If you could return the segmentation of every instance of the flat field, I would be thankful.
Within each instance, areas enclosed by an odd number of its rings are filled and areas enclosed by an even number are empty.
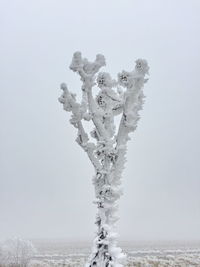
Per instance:
[[[183,267],[190,267],[195,266],[200,267],[200,242],[177,242],[122,242],[119,244],[127,255],[127,267],[160,267],[164,266]],[[91,248],[91,244],[87,243],[79,242],[72,242],[70,243],[63,240],[34,240],[33,242],[38,250],[37,255],[31,261],[29,265],[30,267],[43,266],[50,266],[83,267],[87,260]]]

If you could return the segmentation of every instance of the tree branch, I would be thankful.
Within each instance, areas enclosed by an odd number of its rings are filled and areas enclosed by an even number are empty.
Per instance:
[[[94,124],[99,135],[105,140],[107,140],[109,136],[102,122],[101,121],[100,116],[101,118],[100,110],[94,100],[92,93],[92,88],[95,84],[94,79],[95,79],[95,75],[99,70],[101,67],[105,65],[105,59],[103,55],[98,54],[94,62],[90,62],[86,59],[83,59],[80,52],[75,52],[73,56],[72,61],[70,65],[70,69],[71,69],[79,74],[83,83],[82,88],[83,91],[86,92],[88,100],[88,107],[89,111],[92,116],[92,120]]]
[[[132,72],[121,71],[123,72],[118,75],[119,84],[126,88],[124,105],[123,106],[123,111],[118,131],[117,136],[117,147],[126,143],[129,138],[128,135],[131,132],[135,131],[137,125],[137,121],[140,119],[139,112],[142,108],[144,100],[144,95],[142,89],[147,79],[144,78],[148,72],[149,68],[146,60],[138,59],[136,62],[135,70]]]
[[[93,165],[97,171],[101,169],[102,167],[100,163],[94,154],[95,144],[87,141],[89,141],[89,140],[88,136],[84,129],[81,121],[83,113],[82,115],[81,105],[76,102],[76,100],[75,95],[69,92],[67,87],[65,83],[61,84],[61,88],[63,91],[63,93],[59,99],[59,102],[63,104],[64,111],[65,110],[69,112],[72,111],[72,116],[70,120],[71,124],[76,128],[78,129],[78,135],[76,140],[78,144],[82,147],[87,154]]]

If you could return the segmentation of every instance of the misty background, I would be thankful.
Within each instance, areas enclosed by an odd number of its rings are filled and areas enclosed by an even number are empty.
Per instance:
[[[99,52],[106,56],[107,66],[101,70],[110,71],[113,78],[123,69],[129,71],[134,68],[134,61],[138,58],[147,58],[150,68],[150,79],[145,88],[146,102],[137,129],[128,145],[128,160],[123,177],[124,195],[119,202],[120,206],[118,228],[121,240],[200,240],[200,144],[199,140],[200,132],[199,120],[200,104],[200,2],[196,0],[150,0],[121,0],[117,1],[75,0],[71,1],[63,0],[0,0],[0,123],[1,127],[0,136],[0,240],[16,236],[27,238],[62,238],[72,241],[85,241],[93,239],[95,228],[94,224],[96,209],[93,203],[94,193],[92,182],[93,168],[86,155],[75,142],[76,131],[69,123],[69,114],[63,111],[61,105],[57,100],[61,93],[59,86],[61,82],[66,82],[70,90],[81,94],[79,77],[68,68],[73,53],[78,50],[82,51],[83,56],[92,61]]]

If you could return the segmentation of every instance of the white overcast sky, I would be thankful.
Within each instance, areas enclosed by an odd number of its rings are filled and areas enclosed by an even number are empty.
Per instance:
[[[59,88],[60,82],[66,82],[71,90],[80,95],[80,82],[78,76],[68,69],[74,51],[79,50],[92,61],[97,53],[105,54],[107,62],[106,70],[115,78],[119,71],[133,69],[136,58],[146,58],[150,66],[150,79],[145,88],[146,101],[137,130],[129,143],[128,160],[123,177],[124,196],[120,199],[120,220],[118,224],[118,231],[122,240],[193,239],[200,239],[200,119],[200,0],[103,0],[99,1],[93,0],[0,0],[0,127],[0,239],[16,236],[27,238],[64,238],[68,240],[91,240],[95,230],[94,222],[96,207],[92,203],[94,196],[92,183],[93,169],[86,155],[75,142],[76,132],[68,122],[69,114],[65,113],[57,100],[61,93]]]

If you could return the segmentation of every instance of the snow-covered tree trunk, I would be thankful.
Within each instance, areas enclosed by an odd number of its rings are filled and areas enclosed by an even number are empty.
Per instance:
[[[130,138],[128,134],[136,129],[139,116],[138,112],[142,107],[144,97],[142,89],[144,84],[147,80],[145,76],[148,72],[149,68],[146,60],[140,59],[136,61],[135,69],[131,72],[122,71],[118,76],[117,81],[111,79],[109,73],[99,71],[101,67],[105,66],[105,59],[103,55],[97,54],[95,62],[90,62],[82,56],[80,52],[74,53],[70,69],[79,74],[82,82],[82,99],[81,103],[77,103],[75,94],[69,92],[66,84],[62,83],[60,88],[64,91],[59,100],[63,105],[63,109],[72,113],[70,121],[73,126],[77,128],[78,134],[76,141],[88,155],[95,169],[95,175],[93,179],[96,199],[94,201],[98,208],[98,212],[96,217],[97,231],[96,237],[94,241],[93,250],[86,266],[90,267],[94,266],[99,267],[117,267],[124,266],[126,258],[121,249],[117,247],[117,235],[115,232],[115,224],[118,219],[116,215],[117,207],[117,201],[120,197],[122,193],[120,186],[122,173],[126,159],[126,150],[127,142]],[[89,136],[84,129],[83,124],[84,120],[93,122],[94,127]],[[120,125],[116,127],[114,119],[117,115],[121,116]],[[94,99],[92,90],[96,85],[99,89],[99,92]]]

